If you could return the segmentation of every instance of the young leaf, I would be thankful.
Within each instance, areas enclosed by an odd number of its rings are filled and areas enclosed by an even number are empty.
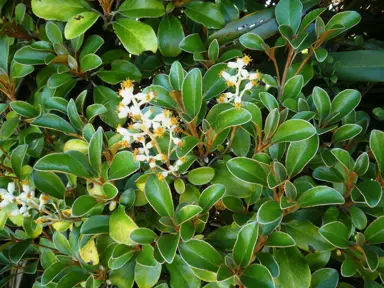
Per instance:
[[[151,26],[150,26],[139,21],[123,18],[121,18],[114,22],[113,23],[113,29],[127,51],[132,54],[138,55],[145,51],[152,51],[154,54],[157,50],[158,46],[157,39],[156,35]]]
[[[109,235],[115,242],[123,244],[130,246],[131,245],[135,245],[135,242],[132,241],[130,237],[130,233],[134,230],[138,228],[135,222],[125,212],[124,206],[120,205],[115,211],[114,211],[110,217],[109,225],[110,227],[110,231]]]

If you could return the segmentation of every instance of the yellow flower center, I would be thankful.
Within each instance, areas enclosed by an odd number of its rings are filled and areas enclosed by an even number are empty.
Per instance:
[[[225,102],[225,98],[222,94],[218,99],[218,103],[224,103]]]
[[[159,128],[154,129],[154,133],[156,137],[160,137],[163,136],[164,132],[165,134],[165,129],[163,127],[159,127]]]
[[[242,59],[243,62],[247,65],[253,60],[248,56],[246,54]]]
[[[123,89],[124,88],[129,88],[133,86],[133,82],[129,79],[128,79],[124,81],[123,81],[121,85]]]
[[[235,83],[233,81],[229,80],[227,82],[226,80],[226,85],[229,87],[235,86]]]
[[[178,123],[178,119],[176,117],[172,117],[171,120],[171,124],[173,125],[177,125]]]
[[[156,175],[159,180],[164,180],[164,175],[161,173],[157,173]]]
[[[241,103],[235,103],[235,107],[236,109],[240,109],[241,107]]]

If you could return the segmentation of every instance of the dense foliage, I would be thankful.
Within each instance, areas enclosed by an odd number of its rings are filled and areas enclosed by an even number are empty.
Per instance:
[[[371,125],[370,111],[360,110],[362,95],[352,81],[383,82],[383,71],[377,68],[383,56],[380,50],[336,51],[334,43],[361,42],[361,36],[351,33],[362,18],[356,11],[332,12],[332,5],[324,8],[315,0],[282,0],[268,8],[249,0],[186,1],[134,0],[48,0],[12,1],[0,0],[1,21],[0,46],[0,247],[0,287],[120,287],[224,288],[237,287],[381,287],[384,271],[384,201],[382,197],[384,182],[384,132]],[[384,119],[381,106],[373,111],[377,119]]]

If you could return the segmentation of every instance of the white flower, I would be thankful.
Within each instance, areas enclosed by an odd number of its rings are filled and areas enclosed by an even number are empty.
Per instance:
[[[0,189],[0,199],[2,199],[2,201],[0,203],[0,208],[4,208],[8,205],[14,202],[16,198],[13,194],[14,190],[15,187],[13,182],[12,182],[8,184],[8,190],[4,189]],[[14,185],[9,185],[12,183]]]
[[[49,196],[43,193],[42,193],[39,198],[39,209],[40,211],[44,209],[46,204],[47,204],[51,201],[50,200]]]
[[[13,217],[20,215],[20,213],[19,209],[16,208],[10,212],[9,214],[12,218]]]
[[[126,118],[130,112],[130,111],[129,107],[122,104],[120,106],[119,104],[118,110],[119,114],[118,112],[118,117],[121,118]]]
[[[241,76],[246,79],[247,78],[249,77],[249,72],[245,69],[241,69],[240,72]]]
[[[15,189],[15,184],[14,182],[10,182],[9,184],[8,182],[7,188],[8,192],[12,194],[14,193]]]
[[[254,86],[252,82],[248,82],[245,86],[244,90],[251,90],[253,87]]]
[[[132,102],[133,96],[134,96],[132,92],[133,92],[133,87],[129,88],[120,89],[119,94],[123,99],[121,104],[128,105]]]
[[[182,145],[183,141],[179,138],[173,138],[173,143],[178,146]]]
[[[260,72],[255,72],[257,73],[250,73],[249,76],[249,80],[260,80],[261,76]]]
[[[224,71],[221,74],[221,75],[226,81],[227,86],[235,86],[238,80],[237,79],[237,75],[233,76],[228,73]]]
[[[149,158],[145,155],[143,155],[137,154],[139,155],[135,155],[135,160],[137,161],[141,161],[139,162],[144,161],[145,161]]]

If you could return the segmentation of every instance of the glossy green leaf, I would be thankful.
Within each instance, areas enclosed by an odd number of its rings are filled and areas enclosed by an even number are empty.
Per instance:
[[[308,265],[304,257],[301,253],[299,249],[295,247],[291,247],[289,248],[279,249],[275,250],[274,256],[279,266],[280,270],[280,274],[276,279],[285,287],[309,287],[311,279],[311,273]],[[300,277],[296,276],[300,275]]]
[[[130,234],[130,236],[131,240],[137,243],[142,244],[149,244],[153,242],[154,242],[157,237],[157,234],[151,230],[147,228],[140,228],[133,230]]]
[[[338,28],[342,25],[343,28],[334,32],[333,32],[329,35],[328,35],[327,39],[330,39],[351,28],[359,23],[361,19],[361,16],[355,11],[345,11],[338,13],[335,15],[330,19],[325,27],[326,31],[329,31],[333,29]]]
[[[165,14],[165,10],[164,5],[161,1],[157,0],[144,0],[140,1],[130,0],[125,0],[119,8],[118,12],[127,17],[135,19],[138,18],[146,18],[159,17]]]
[[[280,207],[279,203],[273,200],[271,200],[263,203],[260,207],[257,213],[257,219],[260,224],[269,224],[274,222],[278,220],[283,216],[283,212]]]
[[[298,202],[300,207],[305,208],[316,206],[342,204],[345,202],[343,196],[336,190],[330,187],[326,186],[316,186],[304,192],[299,198]]]
[[[286,166],[289,177],[293,177],[302,171],[305,167],[317,153],[319,144],[319,136],[315,135],[305,140],[296,142],[290,143],[287,150],[285,166]]]
[[[172,263],[175,257],[180,238],[180,234],[165,234],[161,236],[160,236],[157,241],[157,245],[160,253],[167,263]]]
[[[307,121],[299,119],[292,119],[284,122],[279,126],[276,132],[273,136],[271,140],[272,143],[291,142],[306,140],[315,134],[316,132],[315,128]]]
[[[194,288],[199,288],[201,287],[200,280],[196,277],[191,268],[179,255],[178,256],[177,254],[172,263],[168,264],[167,262],[166,267],[170,274],[170,286],[173,288],[183,287]]]
[[[384,132],[377,130],[372,130],[369,141],[369,144],[373,154],[376,160],[378,167],[379,170],[382,175],[384,174],[384,148],[382,144],[384,140]]]
[[[139,169],[140,165],[140,163],[139,162],[134,160],[134,156],[131,152],[127,151],[119,151],[114,157],[112,161],[111,165],[109,169],[109,180],[120,179],[124,178],[130,175]]]
[[[185,14],[194,21],[202,24],[208,28],[217,29],[222,28],[225,24],[224,18],[219,9],[215,4],[207,2],[199,1],[189,2],[186,6]]]
[[[354,124],[346,124],[342,126],[335,131],[332,137],[332,142],[335,143],[336,143],[348,140],[355,137],[360,134],[361,130],[362,132],[362,128],[360,125]]]
[[[246,34],[245,34],[240,37],[239,40],[242,45],[248,49],[261,51],[265,51],[265,49],[270,48],[258,34],[252,33],[251,32]]]
[[[92,9],[91,8],[86,0],[70,0],[63,2],[59,0],[32,0],[32,10],[35,15],[39,17],[48,20],[68,21],[71,17],[83,12],[87,11]]]
[[[252,259],[253,253],[255,247],[257,242],[259,226],[257,222],[252,222],[243,226],[240,230],[238,234],[237,239],[232,252],[233,260],[241,267],[247,267]]]
[[[201,168],[197,168],[190,171],[187,176],[188,181],[195,185],[203,185],[209,183],[213,178],[215,174],[215,170],[213,168],[209,167],[199,167]]]
[[[101,15],[95,12],[84,12],[79,14],[78,14],[70,18],[65,27],[65,31],[64,32],[65,38],[70,40],[71,39],[75,38],[85,33],[89,28],[93,26],[100,16]]]
[[[342,223],[338,221],[334,221],[326,224],[319,229],[319,233],[329,242],[336,247],[343,249],[347,249],[350,244],[348,240],[349,232],[346,226]]]
[[[299,27],[301,19],[301,15],[303,7],[301,1],[297,0],[284,0],[279,2],[276,6],[275,12],[276,16],[276,20],[279,25],[288,25],[293,31],[293,33],[296,33]]]
[[[43,114],[39,117],[33,120],[32,125],[45,128],[56,130],[61,132],[71,134],[75,134],[77,133],[74,127],[69,123],[61,117],[55,114],[48,113],[44,114]]]
[[[223,111],[217,116],[216,123],[215,127],[217,131],[221,131],[227,128],[235,126],[239,126],[244,124],[248,122],[252,119],[252,116],[250,112],[245,109],[241,108],[240,109],[234,108],[230,108],[230,109]]]
[[[189,240],[191,241],[181,243],[179,246],[179,251],[181,256],[186,263],[195,268],[202,269],[213,272],[217,272],[219,268],[223,261],[221,256],[211,245],[204,241],[200,240]]]
[[[171,193],[168,183],[163,179],[159,179],[156,175],[151,175],[146,182],[145,187],[145,196],[148,201],[155,211],[161,216],[166,216],[173,217],[174,213],[174,207]]]
[[[63,41],[63,37],[61,31],[57,25],[53,22],[50,21],[46,23],[45,31],[46,31],[47,36],[51,43],[56,44],[61,44]]]
[[[35,118],[39,115],[39,111],[33,106],[27,102],[21,101],[12,101],[10,104],[11,108],[17,113],[22,116],[28,118]]]
[[[206,48],[204,44],[199,35],[200,34],[195,33],[187,36],[180,42],[179,47],[183,50],[190,53],[207,51],[206,50]]]
[[[65,196],[66,189],[63,183],[59,177],[54,173],[52,172],[47,172],[35,171],[34,170],[33,175],[34,184],[38,190],[42,192],[58,199],[64,199],[64,194]]]
[[[159,25],[158,31],[159,49],[162,55],[169,57],[175,57],[183,51],[179,48],[179,44],[184,37],[184,33],[183,28],[179,20],[175,16],[169,15],[165,15],[162,19]]]
[[[338,271],[332,268],[324,268],[316,271],[312,274],[311,285],[311,287],[316,288],[335,288],[338,286],[339,278]]]
[[[259,184],[267,186],[267,174],[269,173],[269,169],[266,164],[255,160],[243,157],[239,157],[231,159],[227,163],[227,167],[230,172],[236,177],[246,182]]]
[[[287,247],[291,247],[296,245],[296,243],[292,237],[288,234],[280,231],[276,231],[274,232],[268,236],[268,238],[265,244],[266,247],[280,247],[282,248]]]
[[[202,78],[201,71],[197,68],[191,70],[186,76],[183,83],[182,88],[182,98],[184,107],[187,114],[193,120],[198,114],[201,108],[202,104]]]
[[[336,115],[329,119],[330,123],[334,123],[337,122],[347,115],[356,108],[359,103],[361,99],[361,95],[359,91],[350,89],[346,89],[337,94],[335,98],[333,99],[331,107],[331,115]]]
[[[15,174],[18,178],[21,178],[22,174],[22,170],[24,158],[25,158],[28,146],[29,145],[24,144],[24,145],[17,146],[12,152],[10,160],[11,160],[11,165],[13,170]]]
[[[100,57],[94,54],[91,53],[86,55],[80,59],[80,64],[81,72],[84,73],[97,68],[102,65],[102,61]]]
[[[252,264],[244,269],[243,273],[240,278],[241,283],[247,288],[256,287],[274,288],[275,286],[272,276],[270,272],[265,266],[258,264]]]
[[[71,174],[81,177],[88,178],[95,176],[95,172],[90,165],[86,156],[80,152],[76,151],[69,151],[65,153],[55,153],[49,154],[41,158],[35,163],[34,168],[39,171],[49,171],[62,173]]]
[[[287,80],[284,87],[284,92],[282,96],[281,100],[284,101],[288,99],[292,99],[296,100],[298,97],[304,85],[304,79],[302,75],[297,75]]]

